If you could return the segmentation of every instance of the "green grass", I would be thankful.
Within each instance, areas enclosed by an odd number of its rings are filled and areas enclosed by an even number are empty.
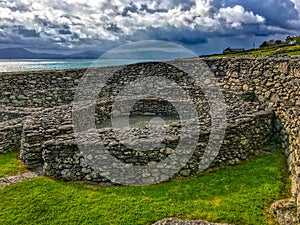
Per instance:
[[[25,171],[25,169],[18,158],[19,154],[19,151],[14,151],[4,154],[0,154],[0,177],[8,176],[13,175],[17,175],[15,174],[21,173]]]
[[[288,52],[281,55],[295,56],[296,56],[300,55],[300,51],[296,51],[292,52]]]
[[[239,56],[268,56],[272,55],[285,56],[285,55],[290,56],[295,56],[300,55],[300,45],[290,46],[278,45],[280,46],[273,46],[262,48],[255,49],[242,52],[235,53],[221,54],[217,54],[209,56],[207,57],[214,58],[226,57]]]
[[[43,177],[13,185],[8,186],[0,191],[0,224],[4,225],[19,224],[83,224],[111,224],[128,224],[132,225],[139,224],[150,224],[167,217],[177,217],[183,219],[202,219],[214,222],[226,222],[238,225],[257,224],[261,225],[270,224],[271,218],[267,211],[274,200],[283,198],[288,192],[286,160],[280,153],[261,156],[242,165],[200,175],[192,178],[182,179],[156,185],[135,187],[103,187],[95,185],[91,185],[60,182]]]

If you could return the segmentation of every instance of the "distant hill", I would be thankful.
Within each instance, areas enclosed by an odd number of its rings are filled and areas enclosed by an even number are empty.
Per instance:
[[[87,51],[66,55],[62,54],[44,53],[40,53],[32,52],[22,48],[7,48],[5,49],[0,49],[0,59],[96,59],[100,57],[103,53],[104,52],[94,51]]]
[[[102,52],[90,50],[91,51],[85,51],[77,53],[71,54],[72,55],[67,55],[68,58],[75,59],[96,59],[100,57],[104,52]]]
[[[25,49],[21,48],[8,48],[4,49],[0,49],[0,59],[60,59],[64,58],[64,55],[59,54],[41,53],[37,53],[31,52]]]

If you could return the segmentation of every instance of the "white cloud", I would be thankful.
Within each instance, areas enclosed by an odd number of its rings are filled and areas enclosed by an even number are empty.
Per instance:
[[[291,0],[291,2],[293,2],[298,13],[298,19],[296,19],[288,20],[287,23],[288,24],[293,27],[299,30],[300,29],[300,0]],[[296,33],[298,36],[299,32],[299,31]]]
[[[290,0],[295,4],[295,8],[300,14],[300,0]]]
[[[221,8],[218,14],[218,18],[223,19],[226,21],[226,25],[228,25],[231,27],[237,28],[242,26],[242,24],[262,23],[265,22],[265,18],[259,15],[254,15],[253,12],[251,12],[245,11],[245,10],[242,6],[238,5],[237,5],[233,7]]]
[[[258,26],[266,22],[264,17],[246,9],[240,5],[235,5],[231,7],[216,8],[213,4],[212,0],[140,0],[135,1],[129,0],[19,0],[13,1],[10,0],[6,1],[0,1],[0,27],[6,27],[5,31],[12,40],[17,34],[13,34],[15,27],[22,27],[39,32],[41,37],[45,43],[49,40],[54,45],[68,47],[90,46],[110,42],[120,42],[133,38],[137,38],[136,34],[139,33],[141,37],[146,38],[148,32],[156,31],[158,36],[167,31],[171,31],[185,37],[183,31],[203,33],[228,33],[243,29],[244,25],[250,24]],[[298,4],[300,0],[290,0]],[[27,37],[26,41],[34,38]],[[296,4],[299,10],[299,5]]]

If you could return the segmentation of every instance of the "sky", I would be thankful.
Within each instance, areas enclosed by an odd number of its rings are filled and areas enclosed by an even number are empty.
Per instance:
[[[264,40],[275,39],[284,39],[289,35],[300,35],[300,0],[134,0],[47,0],[0,0],[0,48],[15,47],[21,47],[38,52],[56,52],[63,53],[90,50],[106,51],[123,44],[143,40],[156,40],[169,41],[183,46],[200,55],[204,54],[219,53],[226,47],[241,48],[247,48],[258,47]]]

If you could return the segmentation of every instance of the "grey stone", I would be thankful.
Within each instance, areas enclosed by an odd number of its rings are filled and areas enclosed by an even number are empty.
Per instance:
[[[281,214],[292,215],[292,207],[300,208],[299,149],[300,126],[299,117],[300,94],[296,79],[300,78],[299,57],[282,58],[278,57],[239,57],[237,58],[211,59],[203,59],[210,67],[214,66],[216,74],[225,98],[227,110],[227,125],[225,138],[217,157],[212,162],[211,167],[219,167],[228,164],[234,165],[257,154],[257,150],[274,140],[283,148],[283,152],[287,155],[292,179],[292,199],[286,209],[277,211]],[[21,148],[20,158],[28,168],[41,168],[45,174],[59,179],[82,180],[98,183],[111,183],[106,177],[101,176],[86,164],[83,156],[79,156],[79,149],[73,136],[72,115],[72,102],[77,86],[85,71],[81,69],[62,71],[47,71],[47,77],[44,71],[24,72],[21,77],[10,73],[0,73],[0,102],[4,105],[0,107],[0,153],[5,153],[14,149]],[[119,93],[118,85],[129,84],[133,78],[143,78],[155,71],[155,75],[171,77],[184,87],[198,104],[197,108],[200,120],[200,129],[199,142],[194,153],[179,173],[187,176],[197,174],[197,169],[200,162],[209,137],[210,123],[210,109],[214,113],[214,108],[207,104],[207,100],[200,88],[192,84],[188,76],[183,72],[169,66],[167,70],[171,74],[165,74],[166,68],[161,64],[140,64],[124,67],[119,71],[119,79],[113,77],[97,103],[95,120],[98,130],[92,134],[92,144],[87,137],[83,140],[85,145],[104,144],[113,156],[125,163],[131,163],[137,166],[146,165],[153,165],[176,152],[177,143],[182,141],[181,134],[187,131],[182,129],[179,123],[175,122],[166,128],[166,137],[156,151],[139,153],[135,150],[125,149],[117,139],[111,129],[103,128],[110,117],[111,107],[114,101],[109,95]],[[142,116],[149,112],[148,116],[176,116],[176,109],[171,105],[175,103],[184,107],[184,103],[167,83],[158,87],[170,92],[170,96],[175,96],[169,105],[162,101],[149,104],[140,96],[133,96],[142,101],[137,102],[132,112],[134,116]],[[137,128],[132,133],[139,138],[149,139],[149,130]],[[190,59],[187,64],[197,73],[198,59]],[[98,68],[103,72],[110,72],[113,68]],[[208,80],[205,87],[212,87],[212,80]],[[122,112],[112,112],[113,116],[120,116]],[[12,182],[17,181],[25,177],[15,177]],[[191,141],[186,141],[185,145],[189,147]],[[162,151],[162,145],[167,149]]]

